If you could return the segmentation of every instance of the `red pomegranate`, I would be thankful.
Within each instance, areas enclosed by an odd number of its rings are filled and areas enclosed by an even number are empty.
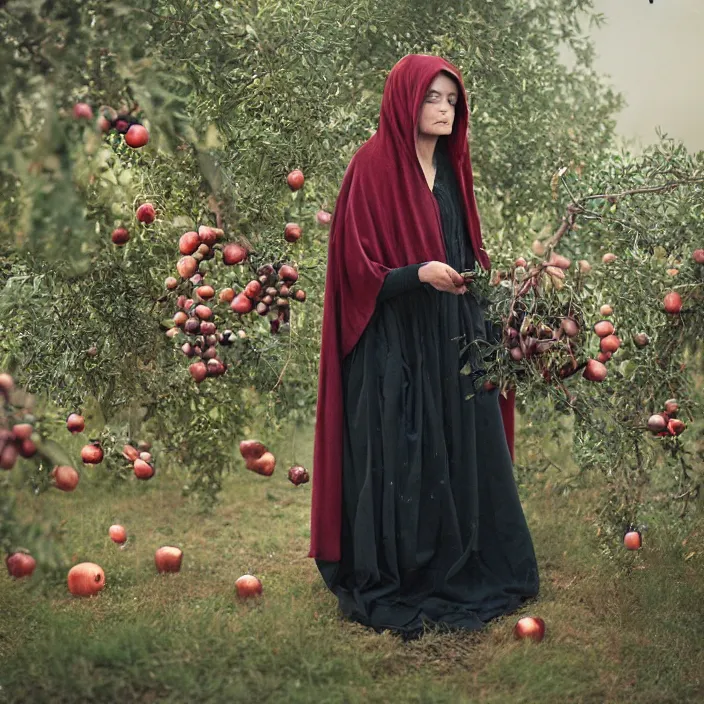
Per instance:
[[[241,599],[245,599],[258,596],[262,594],[263,589],[261,581],[254,576],[247,574],[238,578],[235,583],[235,587],[237,592],[237,596]]]
[[[155,564],[156,568],[159,573],[175,573],[180,571],[183,556],[183,552],[179,548],[172,546],[163,546],[155,551]]]
[[[115,524],[109,527],[109,536],[113,542],[121,545],[125,543],[127,539],[127,534],[125,529],[123,526]]]
[[[181,257],[177,263],[177,270],[182,279],[187,279],[194,275],[198,267],[198,261],[191,255]]]
[[[149,140],[149,134],[147,130],[143,125],[137,124],[132,124],[125,134],[124,138],[127,145],[133,148],[140,148],[147,144]]]
[[[5,561],[8,572],[13,578],[18,579],[31,576],[36,568],[36,560],[29,554],[25,552],[15,552],[8,555]]]
[[[51,471],[51,476],[54,482],[55,487],[60,490],[69,492],[75,489],[79,482],[79,474],[72,466],[57,466]]]
[[[86,464],[98,464],[102,462],[104,454],[102,449],[97,441],[84,446],[81,451],[81,459]]]
[[[678,419],[672,418],[668,422],[667,426],[668,432],[672,435],[678,435],[682,433],[686,428],[684,422]]]
[[[140,205],[136,212],[136,216],[137,220],[145,224],[150,224],[154,222],[156,215],[154,206],[150,203],[145,203]]]
[[[251,299],[254,299],[261,294],[262,290],[262,286],[260,282],[256,280],[251,280],[245,287],[244,292],[243,290],[244,295]]]
[[[682,306],[682,301],[681,297],[678,292],[670,291],[664,298],[663,303],[665,311],[669,314],[674,315],[680,313]]]
[[[287,182],[289,187],[292,191],[296,191],[303,187],[305,181],[303,172],[299,169],[295,169],[288,174],[287,178]]]
[[[118,246],[121,246],[125,244],[129,241],[130,237],[128,230],[121,227],[114,230],[111,235],[112,242]]]
[[[189,366],[189,371],[191,375],[197,383],[201,383],[205,379],[207,375],[207,369],[206,365],[201,361],[197,361],[199,362],[195,362]]]
[[[294,243],[299,240],[302,234],[302,228],[296,223],[288,223],[285,227],[284,236],[285,240],[290,243]]]
[[[306,469],[302,466],[297,465],[290,468],[288,472],[288,479],[296,486],[309,482],[309,475]]]
[[[253,308],[253,304],[251,300],[246,296],[242,293],[243,294],[239,294],[235,297],[230,305],[232,310],[240,314],[246,314],[250,312]]]
[[[704,249],[698,249],[694,251],[692,255],[695,262],[699,264],[704,264]]]
[[[151,464],[139,458],[134,461],[133,470],[134,475],[139,479],[144,480],[148,480],[154,476],[154,468]]]
[[[594,325],[594,330],[595,334],[601,338],[603,338],[609,335],[613,334],[615,329],[613,324],[610,321],[605,320],[598,322]]]
[[[93,113],[92,109],[90,105],[84,102],[80,102],[73,105],[73,111],[72,111],[74,119],[80,119],[93,120]]]
[[[621,343],[619,337],[613,334],[611,334],[601,338],[600,344],[600,348],[602,352],[607,352],[612,353],[618,350]]]
[[[71,433],[79,433],[84,431],[85,425],[85,421],[83,417],[75,413],[71,413],[68,417],[66,422],[67,428]]]
[[[104,588],[105,584],[105,577],[104,572],[101,567],[93,563],[85,562],[76,565],[70,569],[67,580],[69,592],[75,596],[91,596],[96,594]]]
[[[284,265],[279,268],[278,274],[280,279],[281,280],[288,283],[292,283],[298,280],[298,273],[295,268],[289,265]]]
[[[245,261],[247,257],[247,251],[241,245],[234,243],[227,243],[223,249],[223,263],[227,265],[233,265],[241,263]]]
[[[198,233],[194,231],[189,231],[182,235],[179,240],[179,250],[182,255],[192,255],[198,248],[200,244]]]
[[[650,431],[655,434],[665,431],[667,427],[667,421],[665,417],[661,414],[657,413],[650,416],[647,422],[647,426]]]
[[[319,225],[324,226],[329,225],[332,219],[332,214],[322,209],[319,209],[316,214],[316,219]]]
[[[583,377],[590,381],[600,382],[604,380],[608,373],[606,366],[602,363],[595,359],[589,359],[583,373]]]

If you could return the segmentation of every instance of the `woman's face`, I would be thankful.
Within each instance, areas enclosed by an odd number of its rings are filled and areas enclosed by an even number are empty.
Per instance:
[[[441,72],[436,77],[426,93],[421,110],[418,133],[435,136],[447,135],[451,134],[455,115],[455,111],[458,99],[458,90],[457,83],[448,75]]]

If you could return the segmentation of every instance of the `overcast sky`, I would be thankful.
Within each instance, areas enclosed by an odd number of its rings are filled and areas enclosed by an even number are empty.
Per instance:
[[[618,117],[617,131],[623,136],[636,139],[636,145],[657,141],[655,129],[658,125],[671,137],[682,140],[691,151],[704,150],[704,80],[701,75],[704,64],[704,0],[654,0],[653,5],[647,0],[594,0],[595,9],[606,15],[607,23],[600,28],[590,30],[598,56],[596,69],[609,76],[613,87],[624,95],[627,105]]]

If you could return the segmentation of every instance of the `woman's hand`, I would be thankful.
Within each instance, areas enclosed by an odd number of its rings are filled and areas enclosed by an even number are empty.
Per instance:
[[[465,280],[460,274],[447,264],[437,261],[432,261],[425,264],[418,269],[418,275],[421,282],[430,284],[437,290],[461,295],[467,292],[467,288],[465,284]]]

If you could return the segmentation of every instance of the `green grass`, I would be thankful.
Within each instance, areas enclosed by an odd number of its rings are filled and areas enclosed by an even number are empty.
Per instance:
[[[542,570],[540,601],[513,615],[494,620],[481,633],[431,634],[407,644],[388,634],[380,635],[338,618],[335,599],[324,587],[313,561],[307,558],[310,485],[295,488],[286,480],[287,450],[272,446],[280,460],[274,476],[265,479],[243,470],[227,479],[223,499],[212,515],[203,515],[180,493],[181,481],[158,474],[154,481],[110,491],[86,472],[76,492],[22,496],[18,509],[27,519],[66,520],[66,547],[74,559],[96,561],[106,571],[107,587],[94,599],[71,598],[64,584],[38,569],[31,581],[0,577],[0,702],[340,702],[484,702],[493,704],[559,702],[663,704],[704,701],[704,528],[701,519],[678,528],[652,514],[641,552],[623,552],[613,561],[600,551],[591,511],[603,490],[598,477],[590,477],[584,487],[566,495],[552,488],[559,473],[519,488]],[[548,631],[543,643],[517,642],[511,637],[516,618],[526,612],[544,617]],[[153,551],[162,544],[178,544],[185,552],[180,574],[156,575]],[[261,601],[241,603],[234,597],[234,579],[248,571],[260,577],[266,591]],[[125,525],[131,538],[125,550],[111,544],[106,531],[114,521]],[[295,458],[310,467],[312,447],[309,431]]]

